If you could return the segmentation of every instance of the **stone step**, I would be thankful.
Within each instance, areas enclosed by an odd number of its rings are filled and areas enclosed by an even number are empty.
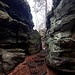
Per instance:
[[[39,71],[37,70],[30,70],[30,73],[35,75],[39,73]]]
[[[35,63],[43,62],[45,61],[41,59],[39,60],[35,60],[34,59]]]
[[[35,63],[31,62],[28,62],[28,66],[31,68],[35,68],[36,67]]]

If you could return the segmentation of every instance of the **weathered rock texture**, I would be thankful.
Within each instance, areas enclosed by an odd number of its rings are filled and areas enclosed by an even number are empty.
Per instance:
[[[39,40],[37,41],[40,42],[40,36],[38,32],[37,34],[37,31],[33,31],[32,29],[33,27],[32,16],[30,12],[30,8],[26,0],[25,1],[24,3],[24,0],[0,0],[0,75],[3,73],[5,73],[7,75],[20,63],[25,59],[25,54],[27,54],[26,51],[27,53],[28,51],[30,54],[31,50],[30,53],[29,51],[30,47],[31,49],[30,44],[31,46],[32,42],[37,46],[40,46],[37,44],[40,44],[34,41]],[[37,35],[35,39],[32,37],[29,36],[33,35],[29,33],[33,33],[35,35],[36,32],[36,35],[38,34],[39,35],[38,37]],[[37,52],[41,49],[37,47],[36,48],[37,48]],[[33,41],[29,41],[32,39]],[[34,46],[32,47],[34,48],[35,48]],[[33,52],[32,53],[33,55]]]
[[[54,1],[53,5],[54,3],[54,6],[50,14],[49,13],[50,20],[50,24],[51,28],[49,30],[49,27],[46,35],[46,43],[48,44],[49,48],[49,54],[47,59],[48,63],[48,65],[52,66],[57,69],[63,71],[70,72],[74,72],[75,74],[75,55],[74,57],[75,53],[75,0],[52,0]]]
[[[41,49],[42,48],[41,45],[41,37],[39,33],[35,30],[31,32],[30,33],[30,38],[29,43],[30,41],[28,52],[30,53],[28,54],[33,54],[38,53]]]
[[[26,0],[12,0],[14,1],[10,0],[12,1],[8,0],[9,1],[5,0],[0,0],[1,1],[8,5],[10,7],[6,9],[6,10],[10,16],[14,19],[18,19],[16,20],[21,21],[28,25],[31,29],[32,29],[34,25],[32,21],[32,16],[30,12],[31,12],[29,5]],[[3,9],[2,8],[2,10],[3,10]]]

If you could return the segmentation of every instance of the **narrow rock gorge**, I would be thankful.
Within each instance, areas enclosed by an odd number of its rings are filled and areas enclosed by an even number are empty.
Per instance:
[[[34,54],[40,51],[41,49],[41,38],[39,33],[35,30],[33,30],[33,28],[34,24],[32,20],[32,16],[29,4],[28,3],[26,0],[0,0],[0,75],[3,75],[3,73],[6,75],[7,75],[19,64],[24,61],[25,57],[25,55],[29,55]]]
[[[34,24],[32,19],[33,19],[31,12],[31,10],[28,2],[26,1],[28,0],[0,0],[0,75],[66,75],[75,75],[75,38],[75,0],[53,0],[53,5],[52,10],[47,13],[46,20],[46,26],[47,30],[45,29],[40,30],[43,32],[44,37],[39,34],[40,33],[42,33],[35,30],[33,30]]]
[[[51,66],[57,70],[65,72],[68,72],[75,73],[75,55],[74,57],[75,53],[75,0],[53,0],[53,6],[52,10],[48,13],[47,18],[47,28],[46,37],[45,35],[46,44],[48,47],[48,49],[49,53],[47,58],[47,62],[46,62],[48,66]]]

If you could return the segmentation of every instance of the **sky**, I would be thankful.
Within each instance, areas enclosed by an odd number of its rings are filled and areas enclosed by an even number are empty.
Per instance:
[[[32,29],[35,29],[39,31],[39,29],[43,29],[45,26],[45,22],[44,24],[45,18],[45,8],[44,7],[40,9],[44,9],[42,10],[37,13],[36,13],[34,9],[35,9],[35,2],[32,0],[27,0],[30,6],[32,15],[33,16],[34,28]],[[48,11],[50,11],[52,7],[52,0],[47,0],[47,6],[48,4],[47,8],[48,6]],[[37,9],[39,8],[37,7],[36,7]]]

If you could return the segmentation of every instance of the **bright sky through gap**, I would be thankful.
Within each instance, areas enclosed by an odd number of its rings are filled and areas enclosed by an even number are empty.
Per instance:
[[[34,26],[34,30],[35,29],[39,31],[39,27],[41,29],[43,29],[45,25],[44,26],[45,23],[44,22],[45,18],[44,20],[45,16],[45,10],[43,10],[36,14],[34,11],[35,6],[34,8],[35,2],[32,0],[27,0],[31,8],[31,12],[33,17]],[[49,12],[51,10],[52,6],[52,0],[47,0],[48,10]]]

